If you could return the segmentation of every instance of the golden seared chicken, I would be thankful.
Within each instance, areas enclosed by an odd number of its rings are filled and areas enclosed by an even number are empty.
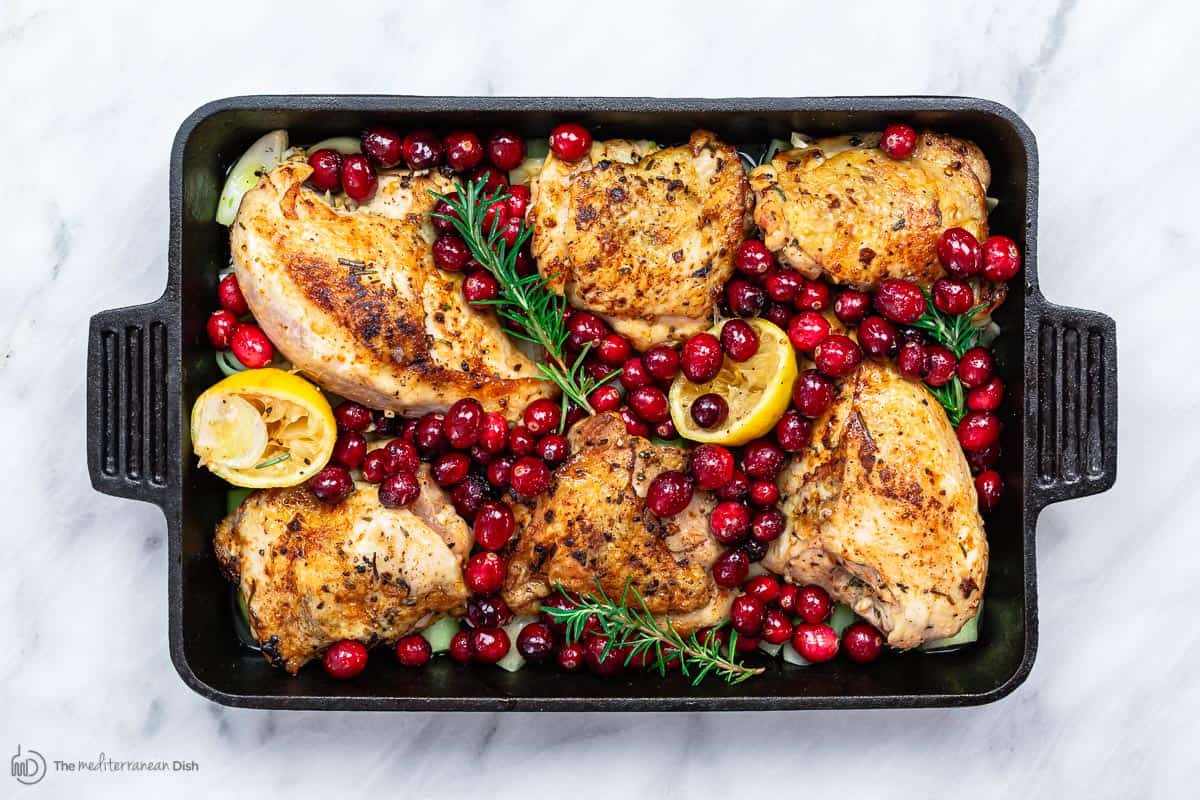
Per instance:
[[[327,390],[367,405],[411,415],[444,410],[459,398],[475,397],[489,410],[502,412],[512,421],[531,400],[553,394],[551,384],[536,378],[536,365],[515,348],[491,311],[471,308],[461,293],[461,276],[438,270],[432,258],[433,229],[428,216],[435,202],[427,190],[450,192],[452,183],[439,173],[394,171],[381,174],[376,196],[353,211],[331,205],[330,197],[304,184],[312,169],[302,161],[287,161],[272,171],[244,196],[231,230],[232,253],[239,284],[260,325],[287,359]]]
[[[556,470],[551,487],[530,508],[518,506],[518,533],[502,595],[512,610],[531,614],[559,583],[570,592],[596,592],[597,580],[610,597],[619,597],[629,578],[655,616],[668,617],[682,632],[718,622],[725,617],[734,594],[715,585],[709,568],[722,549],[708,532],[707,516],[716,503],[707,493],[697,492],[690,505],[672,519],[658,519],[645,507],[647,485],[662,471],[685,469],[686,455],[683,449],[653,445],[645,439],[628,434],[620,416],[609,413],[582,420],[570,433],[573,455]]]
[[[888,277],[907,278],[926,285],[945,274],[936,256],[936,243],[943,229],[962,226],[982,240],[987,237],[987,190],[991,171],[982,151],[972,142],[924,130],[912,155],[895,161],[878,148],[880,134],[863,134],[819,140],[800,148],[782,152],[749,173],[756,200],[754,218],[764,237],[764,243],[781,261],[813,279],[824,273],[831,282],[870,290]]]
[[[321,502],[305,486],[257,491],[218,525],[213,547],[224,572],[239,588],[247,608],[250,628],[270,662],[293,673],[338,640],[353,639],[369,644],[394,641],[447,615],[463,614],[468,593],[461,572],[473,542],[468,526],[456,513],[447,495],[421,470],[421,495],[409,509],[387,509],[379,503],[375,485],[360,482],[349,498],[332,506]]]
[[[954,634],[976,613],[984,590],[988,561],[988,547],[968,466],[944,410],[922,385],[902,378],[892,367],[867,361],[843,384],[830,410],[815,422],[811,445],[780,477],[788,528],[771,546],[763,565],[799,584],[816,583],[881,629],[892,647],[905,649]]]
[[[550,153],[533,185],[530,219],[533,228],[532,251],[544,276],[557,276],[551,286],[565,293],[573,306],[598,313],[640,350],[662,341],[678,341],[710,327],[713,308],[723,285],[732,274],[734,253],[750,222],[750,191],[739,155],[733,147],[702,130],[693,133],[687,145],[655,150],[650,143],[616,140],[594,144],[590,157],[575,163],[564,162]]]

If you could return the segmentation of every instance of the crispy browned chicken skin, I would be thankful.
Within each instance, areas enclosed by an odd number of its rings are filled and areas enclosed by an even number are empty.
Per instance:
[[[423,468],[419,501],[408,509],[388,509],[379,504],[377,487],[361,481],[346,500],[333,505],[319,502],[306,486],[255,492],[218,525],[213,547],[224,572],[238,587],[246,603],[250,628],[270,662],[293,673],[338,640],[351,639],[367,643],[392,642],[445,616],[463,614],[467,595],[461,569],[474,541],[468,527],[456,513],[446,493],[433,482]]]
[[[969,469],[944,410],[921,384],[904,379],[890,366],[867,361],[843,383],[830,410],[814,423],[812,444],[780,477],[788,526],[783,536],[773,542],[763,565],[799,584],[816,583],[881,629],[891,646],[904,649],[956,633],[976,613],[984,590],[989,550]]]
[[[768,247],[785,264],[814,279],[824,273],[831,282],[872,290],[886,277],[907,278],[927,285],[945,274],[936,256],[936,243],[943,229],[962,226],[982,240],[988,235],[986,191],[991,177],[988,163],[976,144],[944,134],[922,131],[916,150],[908,159],[891,159],[878,148],[880,134],[865,134],[818,140],[806,147],[783,152],[749,173],[756,200],[754,218]]]
[[[303,184],[312,170],[302,161],[288,161],[263,177],[244,197],[230,234],[236,274],[248,304],[266,333],[288,359],[327,390],[368,405],[409,415],[445,410],[456,400],[470,396],[513,421],[529,401],[552,394],[552,384],[536,378],[536,366],[512,344],[491,311],[469,307],[461,292],[461,277],[436,268],[430,252],[434,234],[428,215],[434,204],[428,189],[444,193],[452,189],[449,179],[438,173],[385,172],[379,176],[379,188],[371,201],[353,211],[330,205],[330,199]]]
[[[620,597],[628,579],[655,615],[668,616],[676,627],[684,631],[719,622],[727,613],[733,594],[715,585],[709,568],[721,549],[708,532],[707,518],[716,502],[706,493],[698,492],[689,507],[671,519],[658,519],[645,506],[645,492],[651,480],[665,470],[686,468],[686,452],[679,448],[654,445],[640,437],[629,435],[619,415],[608,413],[581,421],[571,432],[573,455],[557,469],[551,487],[529,507],[519,506],[518,533],[512,550],[503,596],[512,609],[520,613],[534,612],[558,584],[570,592],[596,592],[597,582],[610,597]]]
[[[595,144],[591,157],[571,164],[549,155],[534,185],[530,219],[533,228],[532,251],[544,276],[558,276],[553,285],[566,293],[573,306],[597,313],[641,350],[662,341],[678,341],[709,327],[717,296],[732,273],[734,253],[750,224],[750,191],[738,152],[708,131],[697,130],[686,145],[655,150],[648,143],[614,140]]]

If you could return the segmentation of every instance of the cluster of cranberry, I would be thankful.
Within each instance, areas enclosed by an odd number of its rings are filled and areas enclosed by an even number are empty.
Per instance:
[[[249,368],[260,368],[268,366],[274,358],[274,346],[258,325],[242,319],[251,314],[235,274],[230,273],[219,281],[217,289],[218,301],[221,308],[211,314],[206,323],[206,332],[211,345],[218,351],[230,350],[241,364]]]

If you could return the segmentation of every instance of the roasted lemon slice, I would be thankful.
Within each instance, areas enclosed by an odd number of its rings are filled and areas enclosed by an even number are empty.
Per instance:
[[[756,354],[740,364],[726,357],[719,373],[713,380],[703,384],[690,383],[682,374],[676,377],[669,392],[671,416],[677,431],[683,438],[695,441],[735,446],[748,442],[769,432],[787,409],[797,374],[797,362],[793,348],[784,331],[767,320],[754,318],[746,320],[759,336],[759,346]],[[710,429],[701,428],[690,415],[691,405],[699,396],[714,392],[726,400],[729,410],[726,421]],[[709,331],[719,338],[723,322]]]
[[[273,368],[247,370],[228,377],[206,390],[196,401],[191,416],[192,445],[201,465],[235,486],[254,488],[293,486],[302,482],[324,467],[330,458],[336,438],[336,424],[329,403],[315,386],[297,375]]]

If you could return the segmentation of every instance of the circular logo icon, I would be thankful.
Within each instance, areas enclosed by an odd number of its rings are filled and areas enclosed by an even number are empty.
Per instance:
[[[43,779],[47,771],[46,760],[38,751],[30,749],[23,751],[19,744],[16,753],[11,760],[11,775],[20,783],[24,785],[34,785]]]

